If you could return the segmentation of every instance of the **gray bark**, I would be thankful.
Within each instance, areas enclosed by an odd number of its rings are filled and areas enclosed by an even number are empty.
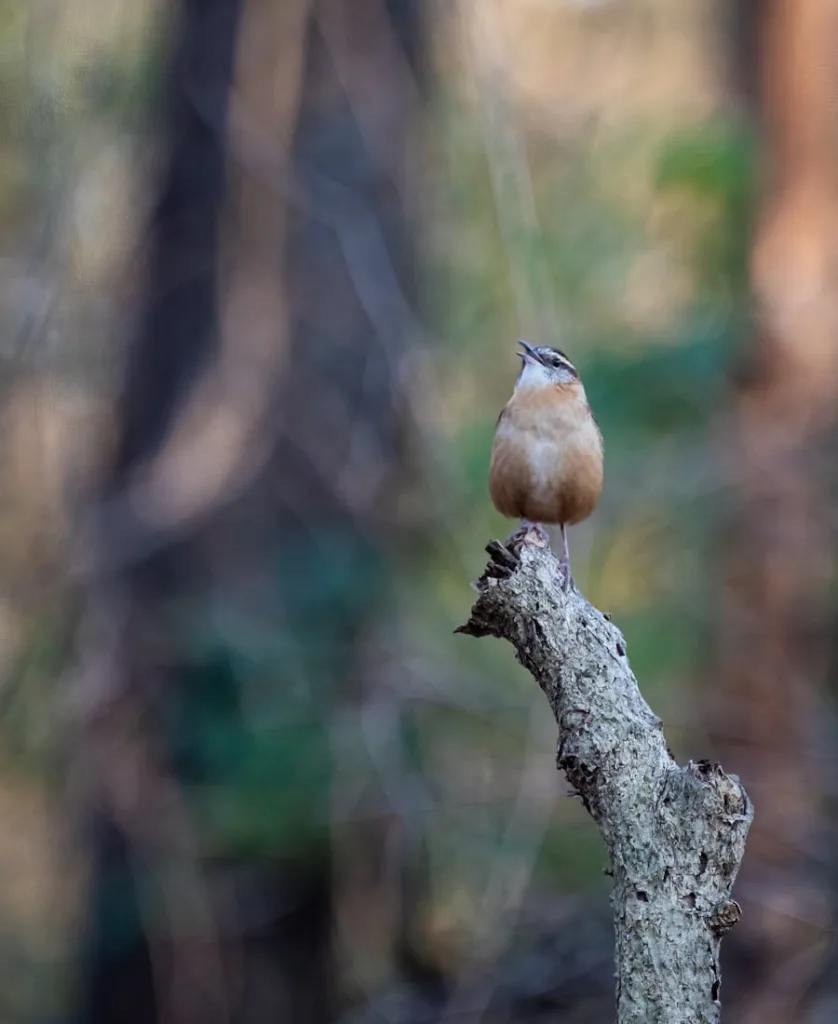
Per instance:
[[[479,595],[468,622],[458,631],[475,636],[494,636],[508,640],[547,696],[559,727],[558,763],[598,826],[608,849],[614,881],[612,899],[615,920],[618,1024],[707,1024],[720,1020],[720,938],[740,917],[740,907],[730,897],[753,815],[751,803],[737,778],[726,774],[718,764],[698,760],[680,768],[668,751],[660,722],[643,699],[627,659],[625,639],[617,628],[566,581],[552,551],[525,541],[506,546],[493,541],[487,548],[491,560],[476,586]]]

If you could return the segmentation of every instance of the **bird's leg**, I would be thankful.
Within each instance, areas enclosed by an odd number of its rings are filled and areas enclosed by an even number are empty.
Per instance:
[[[521,521],[521,529],[526,533],[533,532],[544,545],[549,545],[550,540],[549,535],[545,528],[539,523],[524,519]]]
[[[559,563],[568,584],[572,584],[573,580],[571,572],[570,557],[567,532],[565,524],[561,524],[562,548],[562,555]]]

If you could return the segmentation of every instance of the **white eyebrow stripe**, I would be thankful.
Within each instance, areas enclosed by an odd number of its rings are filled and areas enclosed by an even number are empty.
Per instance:
[[[563,364],[575,372],[576,372],[576,368],[569,359],[569,358],[558,351],[554,349],[545,348],[543,351],[548,354],[558,358],[561,362]]]

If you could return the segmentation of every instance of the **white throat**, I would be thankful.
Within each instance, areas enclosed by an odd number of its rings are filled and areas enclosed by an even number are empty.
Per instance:
[[[537,361],[528,359],[524,362],[515,384],[515,391],[544,388],[559,384],[577,383],[581,388],[581,383],[578,378],[565,368],[547,367]]]

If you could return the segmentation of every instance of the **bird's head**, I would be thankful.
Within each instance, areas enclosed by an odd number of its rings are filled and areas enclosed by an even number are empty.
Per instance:
[[[559,349],[546,346],[533,346],[522,340],[518,340],[521,350],[518,354],[522,361],[522,366],[517,379],[516,388],[536,388],[559,384],[569,384],[579,380],[578,372],[565,354]]]

